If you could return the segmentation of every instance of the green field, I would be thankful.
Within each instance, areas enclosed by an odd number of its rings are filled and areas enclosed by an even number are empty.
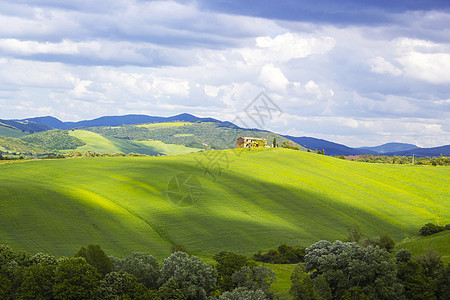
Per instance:
[[[87,144],[78,148],[73,151],[78,151],[82,152],[91,151],[97,153],[114,153],[121,152],[127,154],[131,152],[150,155],[170,155],[183,154],[200,151],[200,149],[186,147],[182,145],[171,144],[167,144],[160,141],[143,141],[120,139],[109,136],[101,135],[90,131],[82,130],[69,131],[70,135],[78,138],[84,141]]]
[[[61,255],[71,255],[82,246],[92,243],[100,244],[109,254],[121,256],[132,251],[147,251],[160,259],[168,256],[171,244],[183,244],[192,253],[201,257],[209,257],[224,248],[246,255],[276,247],[283,243],[295,246],[307,246],[321,239],[333,240],[346,238],[348,226],[358,223],[365,237],[374,237],[388,232],[398,241],[417,232],[422,225],[439,219],[442,224],[450,223],[450,169],[446,167],[432,167],[358,163],[305,152],[278,148],[266,149],[212,151],[165,157],[135,157],[91,158],[5,162],[0,163],[0,243],[7,244],[17,250],[26,250],[32,253],[40,251]],[[202,188],[193,189],[195,204],[188,206],[185,201],[175,206],[175,198],[169,199],[167,188],[177,174],[196,177]]]
[[[444,262],[450,263],[450,231],[447,230],[442,232],[428,236],[424,237],[416,237],[408,238],[400,243],[396,246],[396,250],[405,249],[409,249],[414,255],[426,253],[431,247],[438,252]]]

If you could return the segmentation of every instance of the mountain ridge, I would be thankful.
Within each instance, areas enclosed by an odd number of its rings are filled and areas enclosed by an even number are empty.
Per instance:
[[[91,127],[113,127],[125,125],[137,125],[149,123],[157,123],[181,121],[188,122],[210,122],[219,123],[226,127],[246,129],[238,126],[228,121],[222,121],[212,118],[202,118],[186,113],[176,115],[167,117],[151,116],[143,114],[130,114],[119,116],[104,116],[89,120],[84,120],[73,122],[64,122],[52,116],[36,117],[22,119],[6,120],[0,120],[0,125],[10,126],[14,127],[23,132],[38,132],[53,129],[62,129],[67,130],[76,128]],[[409,156],[438,156],[442,154],[450,157],[450,145],[446,145],[428,148],[421,148],[411,144],[395,142],[387,143],[378,146],[370,147],[349,147],[345,145],[325,140],[307,136],[299,137],[288,135],[280,135],[302,146],[311,150],[324,150],[326,155],[334,156],[345,155],[343,156],[356,155],[385,155],[392,156],[396,155]],[[248,129],[253,130],[271,132],[266,130],[256,129]]]
[[[369,150],[377,152],[381,154],[393,152],[405,151],[419,148],[418,146],[411,144],[406,143],[390,142],[391,143],[387,143],[377,146],[367,147],[359,147],[359,149]]]

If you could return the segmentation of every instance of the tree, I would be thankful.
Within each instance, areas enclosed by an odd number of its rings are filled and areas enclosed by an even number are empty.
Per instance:
[[[348,229],[348,237],[346,241],[350,242],[354,242],[359,243],[362,237],[361,231],[359,225],[355,224]]]
[[[132,275],[125,272],[111,272],[104,277],[100,282],[97,291],[97,297],[100,299],[120,299],[124,298],[129,299],[151,299],[148,294],[148,291],[145,286],[141,283]]]
[[[191,256],[184,252],[176,252],[163,261],[160,271],[160,275],[158,283],[162,285],[172,278],[176,282],[186,298],[189,299],[206,299],[209,294],[213,291],[216,285],[217,277],[217,271],[212,267],[203,263],[199,257]]]
[[[120,262],[118,268],[117,265],[118,261],[115,259],[115,270],[119,269],[123,271],[133,275],[148,288],[152,289],[156,289],[158,286],[159,268],[159,264],[157,260],[151,255],[147,253],[142,253],[134,252],[129,254],[122,260]]]
[[[313,283],[308,273],[305,272],[305,268],[302,264],[298,264],[294,269],[292,274],[290,278],[292,283],[289,293],[293,296],[295,300],[309,300],[316,299],[316,295]]]
[[[13,284],[11,280],[7,274],[1,270],[0,271],[0,299],[13,299],[13,292],[14,292],[13,288]]]
[[[112,264],[111,262],[105,253],[101,248],[100,245],[95,245],[91,244],[86,248],[82,247],[75,255],[75,257],[81,257],[85,258],[88,263],[96,268],[98,272],[104,276],[112,271]]]
[[[100,280],[101,276],[97,271],[96,268],[86,262],[85,258],[63,258],[59,260],[59,264],[55,272],[55,280],[53,290],[55,299],[95,299],[95,291]]]
[[[318,275],[311,281],[313,281],[314,289],[318,299],[325,300],[331,300],[332,298],[332,292],[330,287],[328,283],[323,275]]]
[[[420,234],[424,236],[425,236],[437,233],[444,230],[444,227],[435,225],[436,224],[430,223],[428,223],[422,227],[419,231]]]
[[[376,245],[384,249],[389,252],[395,247],[395,242],[389,234],[382,234],[374,243],[374,245]]]
[[[418,255],[414,258],[418,263],[422,265],[425,275],[432,278],[435,278],[436,273],[443,267],[443,263],[441,259],[441,255],[431,247],[430,247],[427,252],[428,253]]]
[[[401,287],[396,278],[396,266],[394,261],[386,250],[370,246],[365,248],[355,243],[345,243],[338,241],[332,244],[326,241],[321,241],[306,249],[305,262],[306,271],[314,271],[314,275],[323,275],[333,291],[333,297],[340,298],[350,289],[360,287],[362,292],[369,297],[374,298],[396,298],[401,292]]]
[[[30,258],[30,261],[31,265],[42,264],[51,265],[55,265],[55,267],[58,263],[58,261],[54,256],[39,252]]]
[[[272,146],[275,147],[277,146],[277,142],[276,137],[274,137]]]
[[[55,271],[57,266],[53,264],[49,264],[45,262],[43,262],[24,268],[22,272],[22,281],[21,285],[19,289],[20,299],[53,299],[53,286],[55,278]]]
[[[0,267],[1,267],[5,265],[9,262],[13,260],[14,260],[15,254],[11,248],[9,246],[1,244],[0,247]]]
[[[398,278],[403,286],[404,288],[404,293],[407,299],[435,299],[436,283],[432,278],[427,277],[424,273],[423,267],[419,263],[414,260],[409,260],[406,262],[397,262]]]
[[[161,300],[185,300],[187,299],[183,292],[180,288],[176,281],[172,278],[171,278],[160,287],[158,291],[158,296],[159,296]]]
[[[173,244],[171,248],[171,253],[178,252],[184,252],[188,253],[188,252],[185,246],[180,244]]]
[[[267,267],[260,265],[255,267],[251,268],[247,266],[242,267],[241,270],[235,272],[232,276],[232,280],[234,284],[238,287],[244,287],[250,290],[254,291],[259,290],[263,291],[265,295],[269,298],[273,298],[273,294],[270,289],[271,285],[274,281],[276,277],[274,271]]]
[[[408,249],[400,249],[395,255],[396,261],[399,262],[407,262],[411,259],[412,255],[412,252]]]
[[[213,256],[213,258],[217,263],[215,267],[217,271],[218,275],[218,280],[217,284],[220,291],[231,291],[235,287],[232,281],[232,276],[234,272],[239,271],[242,267],[254,265],[249,260],[246,256],[240,255],[230,251],[226,250],[222,250]]]
[[[264,300],[268,299],[264,292],[260,290],[251,290],[244,287],[239,287],[230,292],[231,291],[228,291],[223,294],[219,297],[219,300],[243,300],[241,299],[250,300]]]
[[[438,279],[437,283],[437,287],[438,297],[441,299],[450,299],[450,263],[448,263],[444,269],[443,267],[440,273],[439,273],[437,277]]]

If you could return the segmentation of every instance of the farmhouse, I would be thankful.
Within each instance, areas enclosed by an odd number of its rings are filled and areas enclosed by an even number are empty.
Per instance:
[[[236,139],[236,148],[241,148],[260,147],[268,147],[267,144],[267,140],[263,138],[245,137],[240,137]]]

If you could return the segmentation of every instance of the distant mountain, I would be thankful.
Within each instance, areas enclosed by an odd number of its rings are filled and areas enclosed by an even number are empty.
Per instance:
[[[247,129],[241,128],[230,122],[223,122],[219,120],[211,118],[200,118],[190,114],[185,113],[169,117],[162,117],[134,114],[119,116],[106,116],[90,120],[86,120],[75,122],[64,122],[56,118],[50,116],[42,117],[29,118],[21,120],[0,120],[0,126],[4,126],[4,131],[9,130],[5,126],[28,133],[44,131],[52,129],[70,129],[84,127],[115,127],[123,125],[135,125],[149,123],[158,123],[179,121],[190,122],[211,122],[218,123],[220,127],[227,127],[249,131],[255,133],[270,133],[269,131],[256,129]],[[396,155],[411,156],[414,154],[418,156],[439,156],[441,153],[450,157],[450,145],[432,148],[420,148],[415,145],[403,143],[389,143],[374,147],[369,147],[353,148],[345,145],[311,137],[297,137],[285,135],[283,137],[291,140],[299,145],[312,150],[320,150],[324,149],[326,155],[334,156],[343,155],[362,155],[366,154],[373,155]]]
[[[424,157],[426,156],[431,157],[436,157],[441,155],[442,154],[446,156],[450,156],[450,145],[444,145],[446,146],[442,146],[430,148],[417,148],[404,151],[399,151],[395,152],[385,153],[385,155],[391,156],[395,155],[400,156],[414,156],[412,155]]]
[[[31,133],[45,131],[52,129],[52,128],[46,125],[31,121],[25,120],[4,120],[0,119],[0,123],[7,127],[25,132]]]
[[[47,128],[62,129],[66,129],[65,123],[54,117],[48,116],[44,116],[46,117],[39,117],[29,118],[21,120],[17,120],[23,122],[31,122],[43,125],[49,127]]]
[[[359,149],[369,150],[374,151],[381,154],[393,152],[398,152],[410,150],[420,148],[416,146],[416,145],[404,143],[397,143],[393,142],[391,143],[387,143],[379,146],[369,147],[360,147]]]
[[[106,116],[90,120],[86,120],[75,122],[63,122],[56,118],[50,116],[24,119],[18,121],[27,122],[33,122],[57,129],[69,129],[81,127],[97,127],[110,126],[135,125],[149,123],[157,123],[178,121],[193,122],[217,122],[229,125],[232,123],[226,122],[222,122],[212,118],[201,118],[185,113],[169,117],[159,117],[144,115],[133,114],[121,116]]]
[[[309,137],[295,137],[287,135],[282,135],[286,138],[289,139],[306,148],[313,150],[324,150],[326,155],[334,156],[345,155],[345,156],[352,155],[367,155],[410,156],[414,155],[419,156],[430,156],[428,157],[438,156],[442,154],[446,156],[450,156],[450,145],[431,148],[420,148],[415,145],[402,143],[389,143],[374,147],[353,148],[340,144],[320,139]]]
[[[340,144],[321,139],[310,137],[295,137],[287,135],[283,135],[284,137],[289,139],[306,148],[313,150],[324,150],[326,155],[334,156],[343,155],[353,155],[374,154],[372,155],[378,154],[374,151],[363,149],[359,149],[353,148]]]

